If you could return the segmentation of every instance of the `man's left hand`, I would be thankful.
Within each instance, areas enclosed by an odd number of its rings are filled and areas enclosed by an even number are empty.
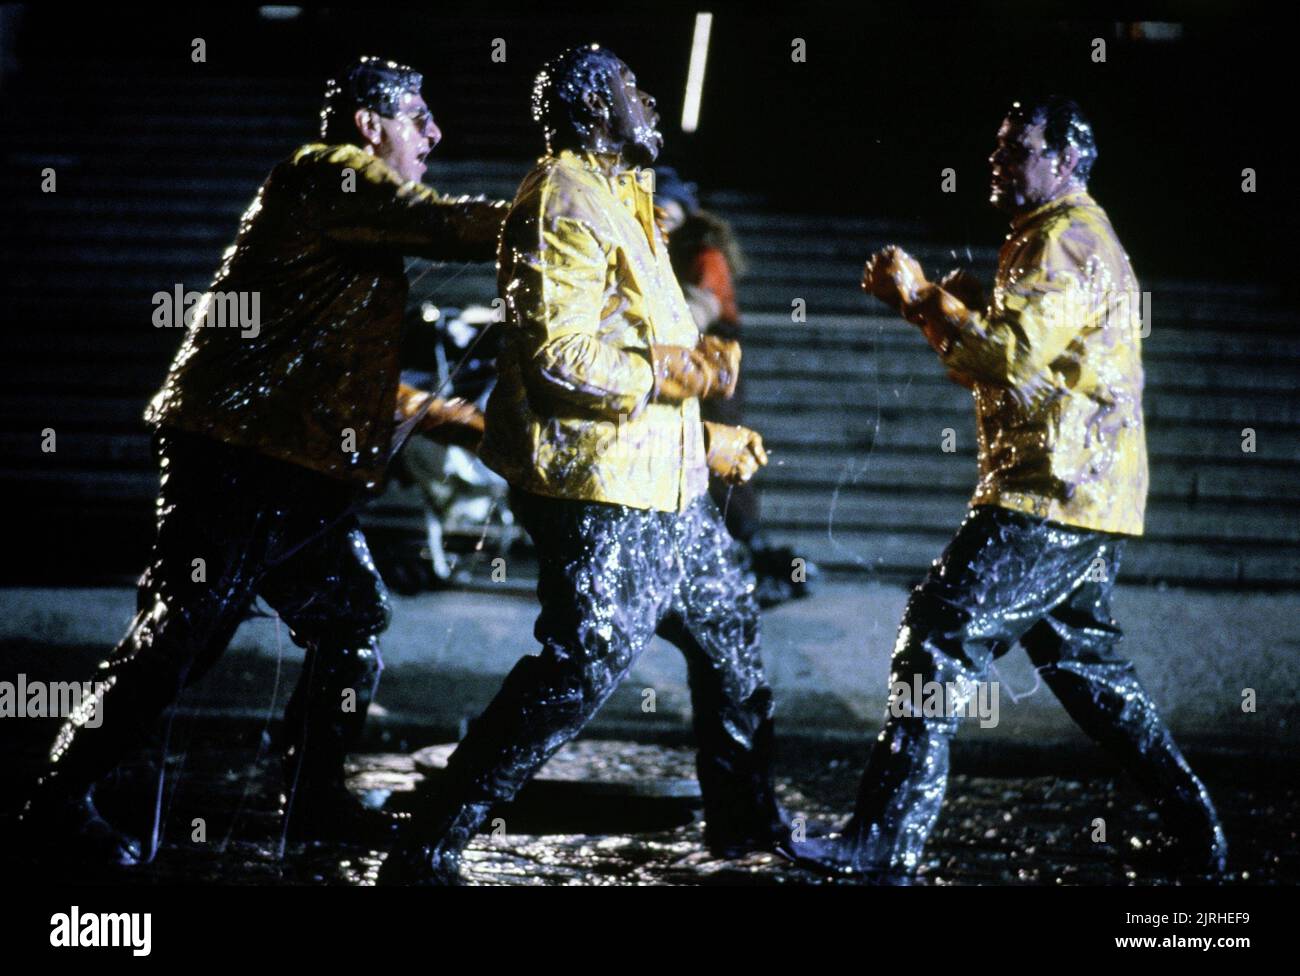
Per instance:
[[[760,467],[768,463],[768,456],[759,433],[744,427],[721,424],[705,421],[707,444],[707,461],[710,472],[729,484],[740,485],[750,480]]]

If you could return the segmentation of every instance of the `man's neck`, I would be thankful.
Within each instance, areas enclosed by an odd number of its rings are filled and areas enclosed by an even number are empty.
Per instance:
[[[620,150],[612,150],[602,145],[584,145],[571,150],[578,155],[590,158],[599,169],[608,176],[612,177],[631,169],[632,165],[624,156]]]
[[[1086,191],[1086,186],[1075,181],[1070,181],[1052,195],[1031,205],[1018,209],[1012,213],[1010,219],[1013,227],[1021,224],[1028,218],[1037,213],[1042,212],[1066,197]]]

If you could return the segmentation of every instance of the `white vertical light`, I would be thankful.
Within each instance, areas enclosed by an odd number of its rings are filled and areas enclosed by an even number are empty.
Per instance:
[[[700,105],[706,65],[709,39],[711,29],[712,13],[704,12],[696,15],[693,39],[683,109],[681,126],[683,132],[691,133],[698,129]]]

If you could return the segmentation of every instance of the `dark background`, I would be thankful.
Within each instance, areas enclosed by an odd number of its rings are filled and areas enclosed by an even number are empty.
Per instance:
[[[880,4],[703,5],[715,13],[699,132],[681,134],[680,113],[695,7],[665,3],[616,7],[485,4],[443,3],[399,8],[310,8],[290,22],[267,22],[254,7],[71,10],[60,4],[28,7],[18,43],[19,64],[58,59],[74,77],[78,66],[113,59],[142,72],[261,73],[323,81],[336,67],[362,51],[406,61],[426,71],[425,93],[446,135],[441,158],[523,157],[542,148],[528,120],[528,85],[540,63],[569,44],[597,39],[621,54],[660,103],[668,143],[664,159],[703,184],[757,192],[792,210],[926,219],[945,237],[985,244],[1001,235],[1005,222],[987,206],[987,158],[1000,117],[1014,97],[1036,90],[1064,92],[1078,99],[1094,121],[1100,152],[1092,183],[1142,275],[1205,275],[1271,282],[1286,272],[1296,220],[1283,155],[1290,148],[1290,24],[1226,4],[1144,5],[1099,15],[1097,5],[979,3],[911,8],[905,21]],[[1181,37],[1168,41],[1131,39],[1142,20],[1180,20]],[[72,86],[65,125],[95,125]],[[189,41],[197,35],[208,41],[207,65],[190,64]],[[941,170],[956,169],[957,193],[940,193]],[[489,54],[495,36],[507,42],[507,62],[492,63]],[[807,63],[791,62],[791,42],[797,37],[807,41]],[[1244,167],[1257,170],[1257,193],[1240,191]],[[1106,40],[1106,63],[1092,62],[1093,38]],[[496,139],[467,139],[486,127],[498,131]],[[80,78],[92,97],[96,77]]]
[[[660,103],[668,162],[699,184],[705,204],[732,222],[750,267],[737,286],[746,331],[747,419],[781,458],[757,483],[771,535],[829,570],[915,580],[961,520],[976,474],[970,397],[936,370],[929,349],[858,289],[863,258],[887,243],[903,244],[933,273],[961,263],[989,282],[1007,218],[987,205],[987,157],[1009,102],[1033,90],[1070,93],[1093,117],[1100,151],[1091,185],[1130,254],[1156,321],[1143,350],[1152,487],[1145,537],[1125,563],[1128,580],[1261,590],[1300,588],[1300,339],[1288,282],[1296,229],[1291,174],[1291,23],[1223,5],[928,4],[906,8],[809,2],[770,8],[716,3],[699,132],[679,131],[695,5],[553,5],[497,3],[306,7],[279,21],[252,5],[84,9],[60,4],[0,6],[0,225],[0,294],[7,361],[0,365],[0,477],[18,522],[0,582],[128,582],[147,558],[158,479],[142,409],[164,378],[180,336],[149,323],[157,290],[206,288],[254,192],[274,163],[317,135],[324,81],[362,52],[405,61],[425,72],[424,92],[444,133],[425,179],[441,191],[509,198],[543,145],[528,102],[538,67],[569,45],[599,40],[623,56]],[[412,265],[407,331],[418,330],[421,301],[448,309],[489,302],[497,290],[491,265]],[[391,532],[395,550],[424,539],[419,497],[395,489],[366,512],[375,548]],[[43,430],[58,430],[58,453],[41,450]],[[958,433],[955,454],[936,447],[945,429]],[[1257,193],[1241,192],[1244,168],[1256,170]],[[42,192],[44,169],[57,171],[57,193]],[[956,193],[940,190],[945,168],[956,170]],[[791,61],[793,39],[806,42],[806,62]],[[191,60],[193,38],[205,40],[205,62]],[[807,322],[791,321],[795,300],[806,302]],[[1258,433],[1257,451],[1243,451],[1245,429]],[[1106,62],[1091,60],[1096,38],[1106,42]],[[492,61],[495,39],[505,41],[505,62]]]

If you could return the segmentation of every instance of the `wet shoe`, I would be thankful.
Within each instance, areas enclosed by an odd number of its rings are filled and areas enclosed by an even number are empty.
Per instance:
[[[118,831],[100,815],[88,794],[72,800],[34,802],[23,814],[19,823],[19,843],[35,845],[41,849],[42,857],[88,866],[131,867],[141,863],[142,849],[140,842]]]
[[[454,887],[464,885],[459,872],[460,861],[459,852],[438,852],[436,848],[430,846],[396,847],[383,861],[377,876],[377,886],[398,886]]]
[[[285,829],[285,840],[290,843],[331,843],[370,844],[380,847],[390,845],[397,839],[404,824],[410,821],[410,815],[367,807],[342,786],[325,791],[301,793],[296,796],[290,809],[285,796],[281,796],[281,812],[289,817]]]
[[[787,852],[793,850],[795,846],[808,840],[822,838],[831,832],[831,826],[821,821],[805,819],[798,829],[793,823],[783,823],[780,827],[752,835],[734,836],[711,836],[706,823],[705,842],[710,854],[720,859],[736,859],[755,852],[770,852],[792,859]]]
[[[840,833],[821,837],[809,837],[803,841],[790,840],[777,849],[778,853],[795,864],[829,877],[852,878],[869,883],[888,886],[910,886],[914,880],[913,873],[864,858],[859,842],[846,834]]]
[[[797,864],[831,875],[850,875],[862,872],[862,866],[858,863],[856,845],[840,833],[797,841],[792,838],[786,840],[778,849],[778,853]]]
[[[1172,836],[1162,832],[1142,845],[1132,859],[1137,866],[1157,872],[1180,876],[1218,878],[1228,874],[1228,846],[1221,826],[1216,823],[1206,832],[1201,831]]]
[[[406,839],[394,847],[381,865],[376,883],[381,886],[400,885],[442,887],[459,886],[463,883],[460,874],[461,854],[486,818],[492,807],[492,803],[476,802],[452,807],[451,811],[424,821],[416,820],[406,829]]]
[[[818,566],[805,560],[802,564],[802,572],[796,580],[791,568],[796,565],[794,551],[787,547],[772,547],[759,544],[752,550],[752,569],[756,578],[755,595],[762,609],[768,609],[786,602],[811,596],[821,572]]]
[[[718,839],[706,842],[706,847],[712,857],[722,860],[736,860],[756,852],[775,851],[779,841],[770,836],[758,837]]]

